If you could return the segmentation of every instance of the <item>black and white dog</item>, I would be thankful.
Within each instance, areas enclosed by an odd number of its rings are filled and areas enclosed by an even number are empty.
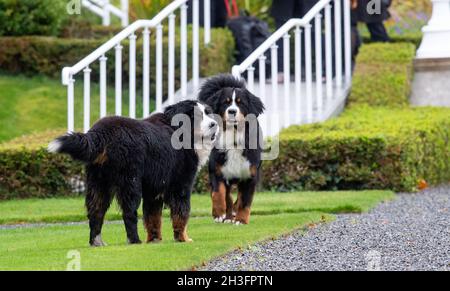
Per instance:
[[[217,119],[221,120],[221,133],[218,143],[211,153],[209,164],[210,185],[212,189],[212,214],[215,222],[233,222],[237,224],[248,224],[253,198],[260,176],[262,145],[262,135],[257,118],[265,109],[260,99],[249,92],[246,88],[244,82],[230,75],[220,75],[206,81],[199,94],[199,101],[207,104],[212,107]],[[238,191],[237,199],[234,205],[231,191],[233,185],[237,185]]]
[[[86,204],[90,229],[90,245],[95,246],[105,245],[101,237],[101,233],[104,217],[115,195],[122,210],[129,244],[140,244],[137,228],[138,216],[137,211],[142,199],[144,224],[148,234],[147,242],[157,241],[161,240],[161,217],[164,203],[170,208],[175,241],[186,242],[191,241],[187,234],[186,229],[190,211],[190,199],[192,188],[196,174],[201,165],[206,163],[215,140],[219,132],[219,125],[209,115],[213,113],[208,106],[195,101],[184,101],[177,104],[167,107],[163,113],[158,113],[144,120],[137,120],[120,117],[107,117],[100,120],[86,133],[73,133],[59,137],[49,144],[49,152],[65,153],[86,164],[87,184]],[[173,118],[180,115],[184,115],[193,126],[189,125],[188,132],[181,138],[189,142],[188,147],[178,148],[174,147],[172,137],[181,127]]]

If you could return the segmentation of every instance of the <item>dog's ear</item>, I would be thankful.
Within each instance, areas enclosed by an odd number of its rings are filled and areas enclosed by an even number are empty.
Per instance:
[[[193,110],[194,108],[197,104],[195,101],[187,100],[169,106],[165,108],[164,113],[170,120],[175,116],[179,114],[191,115],[193,114]]]
[[[224,93],[224,90],[222,89],[215,92],[212,96],[208,96],[208,98],[202,98],[202,102],[207,105],[210,106],[214,113],[218,112],[219,108],[220,110],[221,102],[221,98]]]
[[[257,116],[261,115],[264,112],[265,108],[265,107],[260,98],[252,94],[250,91],[246,90],[245,91],[249,101],[249,113],[253,114]]]

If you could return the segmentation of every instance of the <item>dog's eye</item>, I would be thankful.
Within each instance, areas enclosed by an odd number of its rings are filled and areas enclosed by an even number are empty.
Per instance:
[[[231,102],[231,98],[227,98],[226,101],[229,105]]]
[[[242,101],[240,100],[242,99],[238,98],[236,99],[236,103],[240,104],[239,103]]]

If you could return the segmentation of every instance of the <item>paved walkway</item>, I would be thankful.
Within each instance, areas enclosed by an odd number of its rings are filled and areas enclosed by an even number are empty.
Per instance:
[[[396,200],[380,205],[368,213],[360,215],[338,215],[336,221],[328,224],[321,225],[305,234],[297,233],[272,241],[257,244],[246,250],[233,252],[206,265],[203,269],[208,270],[386,270],[450,270],[450,186],[431,189],[415,194],[399,194]]]

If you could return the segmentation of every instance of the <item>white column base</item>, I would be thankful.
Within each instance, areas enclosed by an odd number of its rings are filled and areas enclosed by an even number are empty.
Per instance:
[[[428,25],[423,28],[423,40],[417,52],[417,59],[440,58],[450,58],[450,0],[431,0],[433,4],[433,13]]]

